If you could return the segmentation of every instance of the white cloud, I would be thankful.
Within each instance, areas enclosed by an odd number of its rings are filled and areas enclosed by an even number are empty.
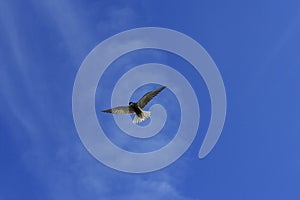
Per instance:
[[[34,177],[45,189],[51,199],[75,199],[79,198],[86,199],[147,199],[152,196],[155,199],[188,199],[180,194],[179,189],[175,187],[176,181],[172,177],[177,177],[167,170],[147,175],[134,175],[121,173],[104,166],[93,158],[79,141],[78,137],[76,134],[68,108],[62,108],[59,113],[52,113],[52,107],[48,108],[43,108],[35,99],[35,94],[31,91],[29,86],[33,85],[32,80],[28,86],[26,80],[30,78],[25,76],[23,81],[25,82],[24,87],[28,92],[27,97],[31,104],[29,110],[20,110],[20,100],[12,96],[8,98],[7,103],[13,98],[19,106],[17,106],[11,102],[10,106],[21,125],[27,129],[23,132],[29,133],[27,148],[22,154],[23,161],[27,169]],[[88,31],[79,31],[86,28],[85,21],[86,19],[78,14],[74,5],[68,1],[53,1],[41,2],[35,1],[36,8],[42,8],[45,12],[45,16],[49,15],[53,20],[57,26],[57,30],[62,36],[62,42],[70,52],[74,59],[79,59],[78,56],[85,47],[85,39],[88,39],[92,34]],[[127,28],[135,23],[137,17],[133,9],[129,7],[112,8],[107,15],[107,19],[98,22],[98,28],[105,33]],[[25,63],[31,62],[20,50],[18,36],[15,29],[16,23],[12,21],[7,21],[6,26],[10,33],[10,41],[13,41],[12,47],[15,57],[19,66]],[[181,168],[176,173],[183,175],[185,170]],[[47,118],[56,116],[57,120]],[[47,116],[48,112],[53,114]],[[18,135],[15,135],[17,141]]]
[[[104,18],[104,20],[100,20],[98,23],[97,27],[101,32],[108,33],[119,31],[126,29],[128,29],[128,27],[132,27],[135,23],[137,18],[138,17],[133,9],[129,7],[112,7],[107,9],[109,10],[105,12],[107,14]]]

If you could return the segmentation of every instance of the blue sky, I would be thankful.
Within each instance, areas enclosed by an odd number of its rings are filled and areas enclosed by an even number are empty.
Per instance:
[[[181,200],[210,199],[300,199],[300,167],[300,107],[299,80],[300,70],[300,2],[295,0],[281,1],[237,1],[195,1],[191,4],[180,1],[126,1],[100,1],[88,0],[40,1],[0,0],[0,7],[0,132],[0,153],[1,157],[0,170],[0,199],[150,199],[177,199]],[[92,157],[81,143],[74,125],[72,113],[72,90],[76,74],[83,60],[94,47],[106,38],[125,30],[145,26],[157,26],[177,30],[193,38],[207,50],[216,63],[223,78],[227,95],[227,117],[221,137],[214,149],[205,159],[199,160],[197,156],[206,130],[209,118],[209,101],[201,78],[192,77],[191,82],[200,85],[204,92],[197,95],[202,103],[200,129],[192,145],[182,157],[170,166],[155,172],[144,174],[128,174],[108,168]],[[107,99],[103,104],[96,102],[96,108],[109,105]],[[167,62],[173,58],[163,54],[163,59],[158,60]],[[98,90],[96,96],[106,91]],[[192,75],[191,71],[185,71],[186,75]],[[134,95],[142,94],[143,88]],[[178,63],[174,60],[169,63]]]

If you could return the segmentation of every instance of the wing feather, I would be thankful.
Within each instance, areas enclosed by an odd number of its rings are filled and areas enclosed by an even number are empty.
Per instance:
[[[115,114],[130,114],[134,113],[133,109],[129,106],[118,106],[120,107],[116,107],[111,109],[103,110],[102,112],[110,113]]]
[[[137,103],[137,104],[140,108],[144,108],[151,99],[152,99],[159,93],[164,89],[167,87],[163,86],[155,90],[149,92],[144,95]]]

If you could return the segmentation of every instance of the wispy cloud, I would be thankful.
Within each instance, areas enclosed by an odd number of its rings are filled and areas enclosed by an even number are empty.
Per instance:
[[[175,176],[167,170],[160,172],[138,176],[129,174],[121,173],[104,166],[92,157],[80,142],[73,124],[71,109],[71,102],[72,78],[76,69],[73,65],[81,63],[82,59],[91,48],[85,40],[92,40],[97,41],[97,31],[108,35],[114,32],[134,26],[138,17],[134,9],[128,6],[122,7],[112,7],[107,10],[105,16],[97,22],[96,31],[91,29],[88,16],[78,12],[79,8],[70,1],[52,1],[47,2],[31,1],[28,6],[35,10],[45,18],[45,22],[52,22],[53,34],[61,34],[61,39],[57,40],[57,45],[69,53],[69,61],[64,61],[70,65],[65,66],[61,65],[51,71],[49,67],[45,72],[52,72],[59,68],[73,69],[72,74],[66,73],[62,76],[52,76],[53,79],[46,79],[49,75],[44,73],[37,65],[34,55],[29,55],[23,45],[23,39],[27,40],[26,35],[21,36],[18,31],[19,21],[15,21],[13,5],[8,3],[6,8],[2,8],[5,12],[1,12],[1,22],[5,26],[4,30],[10,44],[10,53],[15,60],[13,64],[16,68],[11,71],[19,73],[18,84],[13,84],[9,78],[1,79],[1,92],[15,117],[18,121],[17,124],[24,128],[22,137],[26,137],[27,144],[25,149],[16,147],[21,155],[24,166],[35,179],[44,187],[49,199],[144,199],[150,196],[156,199],[189,199],[181,195],[176,185],[176,181],[170,177]],[[34,72],[39,79],[33,79],[31,73]],[[14,136],[17,140],[21,135],[17,132]],[[52,48],[52,56],[57,56]],[[181,168],[180,173],[184,173],[185,169]],[[50,60],[44,60],[45,64]],[[36,66],[34,69],[29,66]]]
[[[111,7],[103,12],[107,14],[106,15],[103,20],[99,20],[98,24],[97,25],[98,30],[105,33],[114,33],[117,31],[128,29],[132,27],[136,24],[138,16],[132,8],[125,6],[127,7]]]

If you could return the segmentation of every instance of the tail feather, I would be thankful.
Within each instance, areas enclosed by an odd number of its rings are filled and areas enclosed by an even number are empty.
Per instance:
[[[141,116],[137,116],[136,114],[133,120],[134,125],[135,124],[143,122],[143,121],[151,116],[151,112],[149,111],[142,111]]]

